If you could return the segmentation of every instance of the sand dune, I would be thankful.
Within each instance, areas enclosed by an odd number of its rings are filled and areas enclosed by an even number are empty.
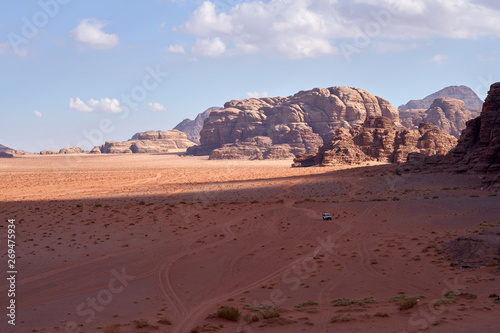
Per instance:
[[[402,332],[499,332],[500,308],[491,295],[500,293],[498,266],[458,270],[453,268],[440,247],[442,243],[465,234],[500,228],[500,199],[496,194],[482,189],[477,175],[399,175],[393,165],[374,165],[357,168],[290,168],[291,161],[209,161],[205,158],[168,155],[34,156],[4,160],[0,166],[0,210],[4,220],[14,218],[17,224],[18,279],[17,284],[18,320],[15,329],[3,322],[1,332]],[[237,322],[219,318],[216,313],[222,305],[240,309],[241,319]],[[332,213],[333,221],[322,221],[323,210]],[[8,288],[3,281],[0,292],[4,296]],[[411,308],[399,310],[402,303]],[[7,262],[4,250],[1,261]]]

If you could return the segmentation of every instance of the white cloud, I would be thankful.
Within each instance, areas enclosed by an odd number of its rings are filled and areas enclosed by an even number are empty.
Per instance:
[[[166,111],[167,109],[166,107],[159,103],[148,102],[148,104],[149,110],[153,112]]]
[[[330,0],[269,0],[238,3],[223,12],[217,12],[214,3],[205,0],[190,16],[187,21],[174,30],[204,38],[198,40],[192,51],[198,51],[200,56],[206,53],[199,50],[207,48],[208,41],[215,41],[218,37],[217,44],[225,46],[225,52],[207,52],[211,55],[260,53],[294,59],[310,58],[339,52],[337,46],[342,43],[353,44],[361,38],[367,37],[370,44],[377,40],[388,44],[377,46],[389,52],[397,52],[410,49],[397,44],[404,44],[412,46],[417,42],[435,38],[449,38],[458,39],[500,35],[500,26],[497,21],[500,16],[500,5],[492,5],[492,0]]]
[[[253,92],[247,92],[246,94],[246,98],[255,98],[268,97],[268,93],[265,91],[260,93],[260,92],[255,91]]]
[[[177,45],[172,45],[168,46],[165,50],[168,52],[172,53],[176,53],[185,54],[186,52],[183,46],[179,44],[175,44]]]
[[[164,29],[165,25],[165,22],[162,22],[158,27],[158,31],[160,31],[160,32]]]
[[[32,113],[38,118],[42,118],[42,116],[43,116],[41,112],[37,110],[36,110]]]
[[[118,45],[120,41],[118,35],[114,34],[107,34],[101,30],[109,23],[92,19],[84,19],[80,21],[79,25],[70,32],[70,36],[80,44],[81,46],[86,47],[100,49],[107,49],[112,48]]]
[[[203,56],[216,57],[222,55],[226,51],[226,46],[218,36],[214,38],[200,39],[197,40],[195,45],[191,48],[191,52],[195,55]]]
[[[438,64],[442,64],[446,62],[448,59],[448,57],[444,55],[438,54],[434,56],[428,61],[430,62]]]
[[[70,97],[69,105],[69,109],[74,109],[80,112],[93,113],[119,113],[123,112],[123,108],[120,106],[120,102],[116,99],[105,98],[100,100],[96,100],[92,99],[85,103],[78,97],[74,99]]]

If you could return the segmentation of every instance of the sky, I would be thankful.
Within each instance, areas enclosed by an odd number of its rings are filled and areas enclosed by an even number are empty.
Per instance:
[[[123,141],[142,131],[171,129],[186,117],[191,119],[211,106],[223,106],[226,101],[256,97],[288,96],[317,87],[347,86],[359,88],[386,99],[396,107],[412,99],[420,99],[449,85],[467,85],[484,100],[490,84],[500,80],[500,2],[493,0],[279,0],[255,1],[225,0],[143,0],[139,1],[111,0],[29,0],[23,1],[2,1],[0,15],[0,144],[29,152],[78,146],[88,150],[107,141]]]

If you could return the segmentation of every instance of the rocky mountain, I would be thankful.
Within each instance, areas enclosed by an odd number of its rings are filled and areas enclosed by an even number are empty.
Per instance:
[[[483,102],[482,101],[473,90],[468,87],[464,86],[450,86],[428,96],[423,99],[417,100],[410,100],[407,104],[399,106],[398,110],[421,109],[429,109],[434,101],[435,99],[444,97],[447,98],[459,99],[465,102],[465,107],[470,110],[481,110]]]
[[[14,150],[10,148],[0,144],[0,157],[3,158],[13,157],[15,153],[15,151]]]
[[[331,87],[302,91],[292,96],[283,97],[235,100],[226,103],[222,110],[212,111],[204,124],[200,134],[200,145],[188,149],[188,154],[199,155],[209,155],[214,151],[210,158],[239,158],[250,155],[256,158],[266,158],[277,155],[269,153],[276,147],[281,151],[278,155],[289,156],[293,154],[316,151],[318,147],[328,142],[339,127],[351,128],[364,122],[369,117],[384,116],[399,124],[399,117],[398,110],[387,101],[371,94],[361,89],[344,87]],[[249,149],[252,145],[256,148]],[[241,148],[244,152],[238,152]]]
[[[185,133],[188,139],[196,143],[196,144],[200,144],[200,132],[203,126],[204,121],[208,118],[209,114],[213,111],[217,111],[221,109],[220,107],[212,107],[201,113],[200,112],[194,120],[189,119],[185,119],[173,128],[174,130],[178,130]]]
[[[445,133],[454,136],[458,139],[462,131],[466,126],[466,122],[478,116],[481,111],[475,110],[467,110],[464,101],[457,99],[443,97],[435,99],[427,110],[423,109],[400,110],[401,123],[408,128],[418,128],[419,124],[423,122],[426,122],[434,124],[436,128],[441,130]]]
[[[494,83],[491,87],[482,109],[481,116],[467,122],[467,126],[463,131],[456,147],[450,151],[447,155],[440,158],[426,158],[419,153],[408,155],[408,162],[401,167],[401,171],[447,171],[463,173],[468,172],[482,174],[486,174],[485,181],[489,185],[500,184],[500,83]]]
[[[123,153],[165,153],[174,150],[185,149],[195,145],[195,143],[187,139],[186,134],[177,130],[170,130],[168,131],[150,131],[137,133],[129,140],[124,142],[110,141],[99,147],[95,147],[89,152],[94,154],[102,153],[116,154]]]
[[[300,167],[317,165],[322,166],[328,166],[350,164],[359,164],[370,161],[391,162],[405,162],[409,153],[417,152],[425,156],[429,156],[437,154],[445,154],[456,145],[456,139],[434,128],[434,124],[422,123],[417,130],[400,129],[392,120],[386,117],[368,117],[362,126],[352,129],[340,128],[335,131],[335,135],[327,146],[321,147],[317,153],[307,153],[296,156],[293,166]]]

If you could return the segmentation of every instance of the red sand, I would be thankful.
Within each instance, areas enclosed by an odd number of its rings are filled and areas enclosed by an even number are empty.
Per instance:
[[[459,270],[452,268],[438,245],[464,234],[497,228],[500,224],[500,197],[481,189],[478,175],[397,175],[394,166],[384,165],[347,169],[323,168],[290,169],[290,161],[209,161],[205,159],[172,155],[35,156],[1,160],[0,168],[0,210],[3,220],[15,218],[17,226],[17,326],[8,325],[5,314],[0,326],[0,332],[357,332],[499,332],[500,308],[489,295],[500,294],[499,268],[492,266],[476,269]],[[243,315],[238,323],[216,317],[217,310],[224,305],[237,307]],[[401,311],[391,297],[411,297],[421,295],[415,307]],[[2,262],[6,263],[6,222],[1,226]],[[349,305],[336,306],[331,302],[341,298],[356,300]],[[3,303],[7,304],[7,285],[4,279],[0,287]],[[322,221],[322,211],[332,213],[333,221]],[[454,299],[442,296],[449,291],[461,291]],[[437,307],[433,304],[440,299],[448,303]]]

